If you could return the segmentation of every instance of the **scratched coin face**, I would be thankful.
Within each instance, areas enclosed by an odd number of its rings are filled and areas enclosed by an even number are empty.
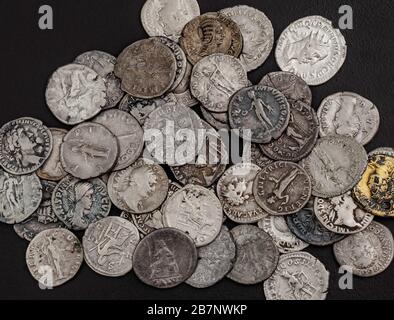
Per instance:
[[[119,217],[107,217],[92,224],[91,223],[85,232],[82,243],[83,247],[85,260],[90,268],[101,275],[113,277],[123,276],[132,270],[132,259],[135,248],[139,241],[139,234],[138,230],[131,222]]]

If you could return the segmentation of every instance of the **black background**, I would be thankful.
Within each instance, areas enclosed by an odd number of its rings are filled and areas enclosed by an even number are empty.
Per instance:
[[[56,68],[69,63],[80,53],[95,49],[106,51],[117,56],[124,47],[139,39],[147,37],[140,22],[140,13],[144,0],[1,0],[0,7],[0,64],[0,105],[1,125],[17,117],[31,116],[42,120],[49,127],[63,127],[46,107],[44,95],[47,79]],[[323,97],[339,91],[354,91],[372,100],[378,107],[381,114],[381,127],[376,137],[367,147],[368,151],[380,146],[393,146],[394,96],[393,56],[394,8],[391,0],[236,0],[232,1],[218,0],[199,0],[202,13],[240,4],[253,6],[263,11],[272,20],[276,40],[284,28],[296,19],[310,15],[321,15],[337,23],[339,18],[338,9],[343,4],[350,4],[354,11],[354,30],[342,31],[348,43],[348,54],[346,62],[338,74],[326,84],[313,88],[314,108],[318,107]],[[84,265],[74,279],[66,284],[53,290],[40,290],[37,283],[31,276],[25,264],[25,251],[28,243],[17,236],[10,225],[0,224],[0,299],[179,299],[264,299],[262,285],[243,286],[226,279],[209,289],[194,289],[184,284],[174,289],[158,290],[142,284],[133,273],[119,278],[108,278],[98,275]],[[310,248],[306,250],[320,259],[331,272],[328,299],[394,299],[394,264],[384,273],[372,278],[354,278],[354,290],[340,290],[338,286],[338,267],[331,248]],[[51,5],[54,12],[54,30],[41,31],[38,26],[38,8],[45,4]],[[262,67],[249,75],[251,82],[256,83],[267,73],[278,69],[272,52],[270,57]],[[389,219],[375,219],[381,221],[394,232],[394,221]]]

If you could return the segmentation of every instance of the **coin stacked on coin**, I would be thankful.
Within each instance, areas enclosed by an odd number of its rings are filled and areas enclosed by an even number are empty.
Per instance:
[[[393,237],[389,229],[373,220],[374,216],[394,217],[394,149],[381,147],[368,155],[363,146],[372,140],[379,128],[379,111],[371,101],[353,92],[336,93],[323,100],[316,113],[313,107],[311,86],[323,84],[336,75],[345,61],[347,52],[346,41],[339,30],[334,29],[330,21],[320,16],[305,17],[293,22],[279,37],[274,55],[281,71],[268,73],[254,86],[248,79],[248,73],[262,65],[271,53],[274,43],[274,29],[268,17],[260,10],[243,5],[201,15],[197,0],[171,1],[148,0],[141,10],[142,25],[150,37],[130,44],[116,57],[101,51],[87,51],[50,75],[46,93],[46,102],[52,114],[69,129],[48,128],[39,120],[27,117],[7,122],[0,130],[0,178],[1,196],[0,221],[14,226],[16,233],[30,242],[26,254],[27,265],[33,277],[43,286],[58,286],[75,277],[83,261],[94,271],[109,278],[123,276],[133,270],[142,283],[159,288],[170,288],[185,282],[196,289],[212,286],[226,277],[243,285],[263,283],[266,299],[325,299],[328,289],[329,273],[319,260],[303,250],[311,246],[332,246],[337,261],[358,276],[367,277],[381,273],[391,264],[394,251]],[[224,135],[232,131],[243,144],[243,155],[238,162],[233,159],[229,144]]]

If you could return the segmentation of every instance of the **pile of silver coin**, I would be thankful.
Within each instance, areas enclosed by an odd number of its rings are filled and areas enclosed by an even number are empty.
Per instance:
[[[368,155],[363,146],[370,142],[378,130],[380,117],[377,107],[369,100],[353,92],[335,93],[323,100],[316,113],[312,107],[311,86],[321,85],[336,75],[345,61],[347,53],[346,40],[330,21],[320,16],[304,17],[290,24],[279,37],[274,52],[280,71],[266,74],[256,86],[248,80],[248,73],[262,65],[274,49],[274,30],[268,17],[262,11],[243,5],[201,15],[197,0],[169,1],[147,0],[141,11],[142,23],[149,37],[134,43],[123,50],[117,58],[103,51],[91,51],[83,53],[50,75],[46,92],[46,102],[53,115],[70,129],[47,128],[40,120],[25,117],[4,124],[0,131],[0,221],[14,226],[16,233],[30,242],[26,254],[26,263],[33,277],[41,284],[54,287],[65,283],[75,276],[84,261],[94,271],[104,276],[119,277],[133,271],[143,283],[159,288],[170,288],[184,283],[197,288],[208,288],[226,277],[238,283],[248,285],[261,283],[266,299],[324,299],[328,293],[329,273],[319,260],[303,250],[309,246],[332,246],[339,266],[346,265],[355,276],[368,277],[384,272],[393,259],[393,237],[389,229],[373,220],[374,216],[394,217],[394,148],[379,148]],[[198,135],[200,131],[206,132],[202,143],[191,144],[196,153],[192,162],[173,155],[184,140],[175,138],[179,132],[186,129]],[[230,150],[221,135],[223,131],[235,131],[244,143],[242,162],[229,164]],[[163,151],[170,157],[160,157],[146,141],[147,132],[160,133],[165,139]],[[213,163],[206,161],[209,154],[218,155]],[[172,122],[173,133],[165,126]]]

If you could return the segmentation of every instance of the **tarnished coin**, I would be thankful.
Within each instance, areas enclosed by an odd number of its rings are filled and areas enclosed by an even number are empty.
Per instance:
[[[192,95],[190,91],[191,90],[188,90],[184,92],[179,94],[174,94],[175,100],[176,98],[176,103],[184,106],[189,108],[195,106],[199,104],[199,101],[194,97]]]
[[[164,170],[160,165],[148,163],[142,159],[138,159],[133,165],[128,167],[125,169],[112,173],[108,182],[108,189],[111,200],[115,206],[124,211],[136,214],[146,213],[151,212],[158,208],[164,201],[167,195],[169,184],[168,178]]]
[[[247,74],[239,60],[229,55],[219,53],[208,56],[202,59],[194,66],[191,77],[190,88],[192,95],[198,99],[207,110],[214,112],[225,112],[228,110],[229,102],[234,93],[240,89],[247,86],[248,84]]]
[[[105,276],[116,277],[126,275],[132,268],[132,259],[134,251],[140,239],[138,230],[132,223],[123,218],[110,216],[89,225],[83,237],[82,243],[84,252],[84,257],[86,262],[91,269],[100,274]]]
[[[239,58],[248,72],[256,69],[263,64],[268,57],[273,47],[274,41],[274,30],[271,22],[264,13],[254,8],[244,5],[234,7],[221,10],[220,12],[233,20],[239,27],[243,37],[243,47],[242,52]]]
[[[219,121],[213,116],[213,112],[211,112],[207,111],[204,107],[200,106],[200,108],[199,108],[204,119],[212,126],[217,130],[225,130],[229,131],[230,129],[230,127],[228,123],[226,121],[226,123]]]
[[[288,102],[284,95],[275,89],[263,86],[252,86],[240,90],[232,97],[229,106],[229,119],[231,128],[240,130],[240,136],[246,140],[256,143],[268,143],[273,139],[278,139],[288,126],[290,117],[290,107]],[[251,136],[245,134],[251,130]]]
[[[83,181],[68,175],[59,182],[52,194],[52,207],[58,219],[64,223],[67,228],[78,231],[79,230],[84,230],[91,224],[109,215],[111,203],[105,184],[98,178]]]
[[[393,259],[394,253],[394,242],[392,233],[388,228],[381,224],[373,221],[366,229],[358,233],[351,235],[343,240],[334,244],[334,254],[339,264],[346,267],[353,274],[362,277],[371,277],[379,274],[386,270],[390,265]]]
[[[236,246],[236,259],[233,268],[227,276],[229,278],[241,284],[257,284],[269,278],[276,268],[279,260],[279,252],[272,239],[268,234],[256,226],[250,225],[241,225],[232,229],[231,233],[234,239]]]
[[[353,189],[353,197],[366,211],[378,216],[387,217],[394,217],[394,153],[392,156],[384,154],[380,154],[376,153],[369,157],[368,161],[368,165],[360,180]]]
[[[254,223],[263,218],[266,213],[257,203],[253,194],[253,182],[257,174],[262,169],[255,164],[247,163],[240,163],[231,167],[222,175],[217,184],[217,193],[223,207],[225,214],[232,220],[238,223]]]
[[[327,246],[332,244],[343,239],[346,236],[339,234],[335,233],[325,228],[316,217],[314,213],[314,198],[312,197],[307,206],[295,214],[287,216],[286,219],[287,224],[292,233],[305,242],[317,246]]]
[[[143,27],[149,36],[162,36],[177,41],[181,35],[184,26],[192,19],[200,15],[200,9],[197,0],[147,0],[144,5],[141,11],[141,19]]]
[[[277,139],[268,144],[260,145],[261,149],[265,155],[275,160],[279,160],[296,162],[306,157],[311,152],[317,141],[319,129],[319,125],[315,111],[307,105],[300,101],[290,101],[290,117],[288,126],[283,134]]]
[[[58,181],[64,178],[67,174],[63,167],[61,163],[60,156],[60,148],[64,138],[68,131],[63,129],[55,128],[50,128],[51,136],[52,134],[53,147],[48,159],[44,162],[43,166],[38,169],[36,173],[42,179],[53,181]]]
[[[120,110],[114,109],[112,110],[108,110],[103,112],[93,119],[92,122],[101,124],[111,131],[115,136],[117,140],[119,148],[119,155],[112,170],[114,171],[124,169],[136,161],[141,154],[144,146],[143,131],[137,120],[131,114]]]
[[[187,23],[182,32],[182,36],[179,41],[190,63],[194,65],[203,58],[213,54],[220,53],[227,54],[238,58],[242,51],[243,41],[241,30],[235,22],[223,14],[214,12],[210,12],[197,17]]]
[[[178,85],[173,91],[174,94],[179,95],[177,94],[182,94],[186,92],[189,92],[190,94],[190,83],[193,66],[190,62],[187,61],[186,64],[186,70],[184,76],[182,80]]]
[[[331,79],[341,68],[346,58],[347,50],[346,42],[339,29],[333,29],[332,22],[321,16],[310,16],[299,19],[288,26],[279,37],[275,53],[276,60],[281,70],[290,72],[298,75],[310,85],[319,85],[324,83]]]
[[[224,123],[228,123],[229,122],[228,119],[228,112],[221,113],[213,112],[211,113],[214,118],[219,121]]]
[[[14,175],[0,169],[0,222],[11,224],[19,223],[26,219],[34,213],[40,205],[42,198],[42,187],[39,179],[34,173],[25,175]]]
[[[66,171],[75,177],[82,179],[87,179],[97,177],[109,171],[114,165],[118,157],[118,143],[117,139],[112,132],[102,125],[97,123],[86,122],[77,126],[70,130],[64,138],[64,142],[61,146],[60,156],[62,165]]]
[[[38,209],[27,219],[19,223],[14,225],[14,231],[22,238],[30,241],[39,233],[43,231],[49,229],[65,227],[61,221],[59,221],[52,208],[51,198],[54,190],[57,184],[56,182],[41,180],[42,188],[42,199]]]
[[[42,122],[33,118],[24,117],[9,122],[3,125],[0,130],[0,165],[8,172],[13,174],[20,175],[31,173],[35,171],[41,167],[49,156],[52,150],[53,146],[52,136],[50,130],[42,124]]]
[[[285,254],[280,257],[277,269],[271,277],[264,282],[264,292],[267,300],[324,300],[327,294],[329,283],[329,273],[323,264],[317,258],[306,252],[298,252]]]
[[[197,250],[192,239],[181,231],[173,228],[164,228],[155,231],[144,237],[136,247],[133,257],[133,269],[138,278],[146,284],[158,288],[169,288],[177,286],[189,278],[195,270],[197,262]]]
[[[95,71],[85,65],[77,64],[70,64],[60,68],[55,71],[49,80],[46,91],[46,101],[49,108],[58,120],[69,125],[75,125],[91,118],[98,114],[107,103],[106,93],[107,89],[103,78],[98,75]]]
[[[311,195],[311,181],[306,171],[300,166],[294,163],[278,161],[267,166],[258,173],[253,184],[253,192],[256,202],[267,212],[273,215],[286,215],[298,212],[300,210],[306,205]]]
[[[220,233],[214,241],[208,245],[200,248],[198,248],[198,261],[197,266],[193,274],[186,282],[189,285],[198,288],[206,288],[212,286],[225,277],[228,272],[232,269],[236,254],[236,249],[233,237],[226,226],[222,226]]]
[[[197,247],[205,246],[212,242],[219,234],[223,219],[222,207],[220,201],[212,191],[203,187],[195,185],[187,185],[172,195],[165,203],[162,208],[163,216],[163,222],[166,227],[172,227],[183,231],[189,235],[193,240]]]
[[[312,194],[319,197],[328,198],[341,195],[348,191],[355,186],[360,179],[367,165],[367,154],[364,148],[353,139],[345,136],[331,135],[318,140],[317,144],[308,157],[302,160],[301,164],[307,172],[311,178],[312,184]]]
[[[365,229],[372,221],[374,216],[359,208],[352,198],[350,190],[346,194],[332,198],[326,199],[315,197],[314,209],[315,215],[325,228],[333,232],[341,234],[351,234],[359,232]]]
[[[177,66],[175,56],[169,47],[163,44],[158,40],[153,38],[137,41],[124,49],[117,59],[115,67],[115,75],[121,79],[122,89],[131,95],[135,97],[148,99],[158,97],[164,94],[170,89],[174,82],[176,75]]]
[[[369,158],[375,155],[384,155],[389,156],[394,158],[394,148],[388,147],[380,147],[376,149],[375,149],[367,154]]]
[[[262,229],[271,236],[278,249],[280,253],[287,253],[301,251],[310,245],[298,238],[292,233],[287,225],[285,218],[281,216],[275,216],[267,214],[264,218],[258,221],[258,227]]]
[[[258,144],[251,143],[246,141],[246,144],[244,144],[242,160],[242,162],[247,163],[252,163],[260,167],[260,168],[264,168],[268,165],[274,162],[263,154]]]
[[[83,252],[81,244],[77,237],[73,233],[66,229],[58,228],[60,229],[51,229],[45,230],[38,234],[30,243],[26,252],[26,260],[27,266],[31,274],[39,283],[41,287],[48,288],[59,286],[70,280],[75,276],[82,264],[83,260]]]
[[[117,78],[114,73],[114,67],[116,62],[116,58],[108,53],[102,51],[94,50],[83,53],[76,58],[74,62],[80,64],[87,66],[94,70],[97,74],[103,78],[106,88],[106,103],[103,109],[114,108],[119,102],[124,94],[123,90],[121,88],[121,84],[120,79]]]
[[[332,134],[345,135],[353,138],[362,145],[365,145],[373,139],[379,129],[380,117],[377,107],[369,100],[355,93],[349,92],[342,92],[331,95],[323,100],[318,110],[318,116],[320,124],[320,136],[326,136]]]
[[[312,94],[311,90],[307,84],[304,80],[293,73],[289,72],[280,71],[278,72],[272,72],[264,76],[258,85],[266,86],[274,88],[283,93],[289,102],[295,101],[299,101],[311,106],[312,102]]]

